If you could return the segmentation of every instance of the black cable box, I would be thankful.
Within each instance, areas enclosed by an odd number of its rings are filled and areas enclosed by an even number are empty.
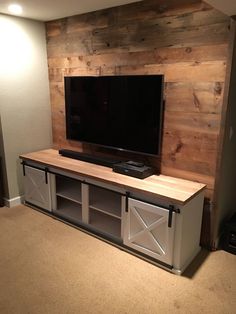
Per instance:
[[[120,161],[121,160],[116,160],[112,158],[108,157],[104,157],[96,156],[88,154],[81,152],[74,151],[65,149],[60,149],[59,152],[62,156],[71,158],[96,164],[104,166],[111,167],[112,168],[115,163],[119,163]]]
[[[155,171],[154,170],[153,168],[148,166],[142,165],[134,165],[135,163],[132,164],[131,162],[122,162],[113,165],[113,171],[118,173],[134,177],[141,179],[147,178],[149,176],[153,175]]]

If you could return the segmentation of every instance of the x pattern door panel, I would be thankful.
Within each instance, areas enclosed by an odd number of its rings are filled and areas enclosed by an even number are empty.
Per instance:
[[[124,243],[128,246],[168,264],[172,263],[173,247],[174,231],[175,215],[173,212],[172,222],[172,226],[170,229],[168,226],[169,211],[163,208],[156,206],[132,199],[129,199],[129,207],[125,229],[124,239]]]
[[[50,210],[50,201],[49,186],[45,181],[45,172],[42,170],[37,169],[27,166],[25,166],[25,178],[24,176],[25,184],[25,200],[41,208],[45,209]]]

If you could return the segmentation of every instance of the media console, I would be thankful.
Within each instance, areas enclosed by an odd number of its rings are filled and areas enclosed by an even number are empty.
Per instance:
[[[205,184],[183,180],[162,175],[157,176],[153,175],[143,180],[113,172],[111,168],[61,156],[56,150],[50,149],[26,154],[20,156],[23,166],[25,193],[25,204],[46,212],[54,217],[74,225],[83,230],[123,249],[177,274],[181,274],[200,250],[199,245]]]

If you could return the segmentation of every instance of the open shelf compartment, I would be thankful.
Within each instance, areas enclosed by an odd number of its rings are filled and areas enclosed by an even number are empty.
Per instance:
[[[118,219],[114,217],[110,216],[98,211],[92,209],[91,211],[90,209],[90,217],[89,222],[90,226],[91,226],[103,233],[120,239],[121,237],[121,220]]]
[[[121,195],[118,193],[98,187],[94,186],[90,186],[89,189],[89,208],[95,210],[99,211],[116,218],[121,219]]]
[[[82,208],[81,204],[71,201],[62,197],[58,196],[57,199],[57,210],[54,210],[54,213],[63,218],[68,219],[74,222],[81,221],[82,221]]]
[[[56,178],[56,194],[61,197],[78,203],[81,204],[82,200],[81,193],[81,182],[74,179],[62,176],[57,175]]]

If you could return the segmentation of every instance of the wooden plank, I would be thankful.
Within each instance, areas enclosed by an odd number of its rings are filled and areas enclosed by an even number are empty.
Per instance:
[[[50,69],[49,72],[50,81],[54,83],[59,83],[63,84],[64,82],[64,77],[67,76],[89,76],[89,75],[93,76],[97,76],[101,74],[101,70],[99,67],[97,68],[84,67],[81,67],[77,68],[67,68],[63,69],[53,68]]]
[[[85,32],[90,32],[97,28],[103,28],[115,23],[117,21],[117,17],[114,15],[118,8],[111,8],[86,13],[84,14],[76,15],[52,21],[46,22],[46,26],[47,38],[49,42],[53,37],[58,37],[66,34],[79,33],[81,34]],[[55,38],[56,40],[59,38]]]
[[[216,134],[212,134],[200,132],[194,132],[194,130],[188,132],[180,130],[174,130],[169,129],[164,131],[164,136],[162,148],[162,154],[165,155],[170,154],[170,159],[174,160],[178,157],[179,159],[184,158],[190,158],[192,163],[199,161],[207,162],[211,164],[214,163],[214,154],[216,154],[218,137]]]
[[[51,149],[47,150],[21,155],[21,159],[35,161],[50,166],[55,167],[61,170],[65,170],[72,173],[90,178],[114,185],[130,191],[134,191],[148,194],[167,201],[175,202],[176,204],[183,205],[205,188],[205,185],[200,183],[181,180],[170,178],[159,180],[159,176],[152,176],[143,180],[126,176],[113,172],[111,168],[101,166],[69,158],[63,157],[56,151]]]
[[[164,136],[162,153],[164,154],[171,151],[173,156],[182,153],[184,150],[188,155],[188,153],[192,154],[193,159],[201,160],[200,154],[203,154],[204,159],[216,152],[218,141],[218,134],[212,134],[199,132],[195,132],[192,130],[187,132],[182,130],[164,129]],[[198,151],[199,156],[194,156],[190,150],[195,150],[196,154]],[[211,158],[207,158],[209,162],[212,162],[212,160],[209,160]]]
[[[200,82],[189,83],[189,82],[177,82],[166,83],[165,90],[165,110],[168,111],[191,112],[197,112],[209,114],[210,113],[215,113],[220,114],[222,106],[223,95],[223,91],[224,87],[222,82],[204,82],[200,81]]]
[[[49,68],[48,72],[49,74],[49,81],[58,82],[62,82],[63,80],[63,76],[62,69],[58,68]]]
[[[183,13],[177,15],[163,16],[164,15],[156,12],[156,16],[139,19],[138,21],[135,15],[132,19],[126,20],[122,15],[116,16],[117,9],[113,8],[114,9],[99,11],[68,18],[66,22],[66,34],[83,32],[88,30],[93,31],[93,35],[106,32],[117,33],[123,32],[124,29],[130,29],[130,25],[136,25],[143,33],[147,33],[153,27],[155,32],[156,27],[166,31],[171,29],[173,30],[177,28],[188,28],[194,26],[198,26],[229,22],[229,18],[222,13],[214,9],[194,11],[193,10]],[[139,3],[137,11],[140,12],[140,5]]]
[[[56,82],[54,83],[50,82],[50,92],[51,104],[52,108],[55,107],[55,111],[64,112],[65,103],[64,86],[64,82]]]
[[[110,26],[118,23],[122,23],[143,21],[145,19],[153,19],[151,18],[170,16],[180,14],[184,14],[202,11],[213,10],[209,5],[198,0],[173,1],[161,1],[144,1],[130,4],[83,14],[70,17],[69,18],[46,22],[46,29],[48,38],[60,35],[64,32],[70,33],[85,30],[93,30],[94,28]]]
[[[163,48],[138,52],[131,52],[115,53],[99,55],[78,55],[76,51],[76,56],[68,54],[67,57],[56,57],[48,58],[48,62],[49,68],[65,68],[88,67],[100,67],[104,68],[106,67],[123,66],[155,64],[170,64],[180,62],[200,62],[226,60],[228,48],[227,44],[223,44],[217,45],[181,48]]]
[[[48,53],[49,57],[58,56],[65,56],[68,54],[73,55],[111,52],[118,48],[122,51],[144,51],[151,48],[174,47],[190,47],[204,44],[220,44],[224,43],[228,40],[229,32],[228,28],[229,20],[223,15],[212,10],[210,11],[193,13],[188,16],[183,15],[179,16],[146,20],[142,22],[119,25],[118,23],[113,26],[91,30],[82,29],[76,32],[69,33],[61,31],[67,27],[68,20],[60,21],[60,26],[57,27],[57,33],[60,28],[60,36],[48,36],[47,43]],[[210,17],[210,23],[206,19]],[[215,24],[211,24],[214,20]]]
[[[53,21],[47,22],[45,24],[47,40],[49,40],[50,37],[58,36],[61,35],[62,31],[62,25],[65,24],[66,18],[65,19],[61,19]],[[64,20],[64,24],[63,22]]]
[[[92,44],[92,52],[101,54],[103,53],[114,52],[118,49],[121,51],[143,51],[150,49],[165,47],[190,47],[202,45],[217,44],[226,43],[229,35],[228,22],[224,23],[220,23],[200,26],[182,27],[174,29],[164,29],[158,25],[147,27],[135,24],[131,25],[125,25],[122,27],[115,28],[99,29],[93,32],[93,37],[91,38]]]
[[[147,1],[139,2],[117,7],[118,15],[117,19],[123,22],[136,21],[153,18],[159,16],[164,16],[175,15],[181,12],[183,14],[190,12],[206,9],[206,10],[210,8],[209,6],[204,4],[198,0],[189,0],[191,1],[186,0],[176,1],[170,0],[164,1],[160,0],[156,1],[151,0]]]
[[[189,62],[178,63],[174,65],[169,65],[165,66],[165,72],[164,70],[165,78],[165,82],[198,82],[196,81],[205,82],[224,82],[226,65],[224,61],[211,61],[207,62],[203,62],[187,63]],[[151,68],[150,74],[160,67],[158,66],[147,65],[145,68]]]
[[[113,68],[101,68],[101,74],[106,75],[113,74],[117,75],[119,74],[123,75],[136,74],[165,74],[165,82],[195,82],[199,81],[208,82],[222,82],[224,81],[226,65],[224,61],[213,61],[211,62],[203,62],[199,63],[185,62],[173,64],[152,64],[141,66],[117,66]]]
[[[67,20],[67,27],[66,32],[67,34],[74,33],[78,33],[88,31],[92,31],[97,28],[103,28],[107,27],[112,24],[113,20],[116,21],[116,17],[115,19],[113,18],[116,8],[108,8],[110,9],[105,9],[87,13],[70,17]]]
[[[220,115],[216,114],[195,113],[177,112],[166,111],[165,113],[164,122],[164,130],[167,129],[172,129],[179,130],[183,132],[192,132],[190,131],[201,133],[202,133],[203,136],[205,133],[211,134],[218,135],[220,126]]]
[[[63,114],[54,112],[53,117],[52,115],[52,120],[53,136],[54,140],[56,138],[61,139],[66,138],[65,133],[66,135],[65,128],[65,119]]]
[[[189,13],[191,12],[207,10],[211,10],[212,8],[211,6],[201,1],[197,0],[152,0],[146,1],[148,0],[140,2],[134,3],[124,6],[118,7],[118,15],[117,19],[123,23],[131,21],[137,21],[146,19],[150,19],[154,18],[158,16],[162,16],[163,17]]]
[[[101,72],[100,67],[90,68],[91,67],[83,68],[85,67],[80,67],[78,68],[68,68],[64,69],[64,75],[67,76],[96,76],[100,75]]]
[[[58,40],[59,36],[60,36],[72,33],[79,33],[81,34],[85,32],[91,31],[95,28],[101,28],[108,27],[110,23],[111,17],[111,12],[115,9],[108,9],[100,10],[96,11],[64,18],[52,21],[46,22],[46,30],[48,42],[50,42],[53,37],[58,37],[54,40]]]
[[[85,67],[71,68],[60,69],[52,68],[50,70],[50,80],[57,82],[63,82],[63,75],[79,76],[88,75],[135,75],[140,74],[144,75],[155,74],[165,74],[165,82],[199,82],[197,81],[206,82],[224,82],[225,72],[226,65],[224,61],[210,61],[208,62],[201,62],[199,63],[185,62],[173,64],[153,64],[141,66],[118,66],[102,68],[102,67],[89,68],[91,67],[83,68]]]
[[[142,21],[138,21],[134,18],[132,21],[121,23],[119,19],[117,19],[116,23],[112,26],[102,28],[94,29],[93,34],[99,34],[108,32],[115,33],[123,33],[124,28],[128,30],[132,29],[135,24],[137,26],[133,29],[140,29],[141,33],[146,33],[152,28],[154,32],[157,30],[161,30],[166,32],[171,30],[182,29],[182,28],[189,29],[193,27],[215,24],[225,23],[229,23],[229,18],[221,12],[214,9],[210,9],[212,10],[191,11],[187,13],[182,13],[177,15],[165,16],[162,15],[151,18],[146,19],[142,19]]]
[[[215,169],[216,163],[213,161],[211,164],[210,160],[205,159],[204,161],[198,160],[195,156],[198,156],[198,154],[188,156],[185,156],[184,150],[183,153],[177,154],[174,155],[171,151],[170,154],[163,154],[162,159],[162,166],[163,166],[184,171],[197,173],[214,177],[215,175]],[[209,158],[210,158],[214,157],[213,153]]]
[[[180,169],[184,169],[189,171],[202,173],[207,175],[214,176],[216,167],[215,156],[217,149],[217,141],[218,137],[213,134],[205,134],[194,132],[187,132],[172,130],[165,130],[164,133],[162,149],[162,164],[167,166],[174,167]]]
[[[48,57],[57,56],[67,56],[67,54],[69,54],[76,53],[77,55],[82,54],[89,54],[93,53],[92,44],[92,33],[88,31],[82,31],[84,32],[70,34],[64,33],[59,36],[52,37],[48,38],[47,43],[47,49]]]
[[[162,184],[170,189],[175,190],[182,191],[182,190],[186,191],[190,193],[196,193],[196,188],[195,183],[193,186],[191,183],[188,185],[186,184],[186,180],[184,179],[178,178],[178,180],[176,180],[176,178],[170,176],[158,175],[159,176],[153,175],[155,176],[151,176],[148,181],[151,183],[160,185],[161,184]]]

